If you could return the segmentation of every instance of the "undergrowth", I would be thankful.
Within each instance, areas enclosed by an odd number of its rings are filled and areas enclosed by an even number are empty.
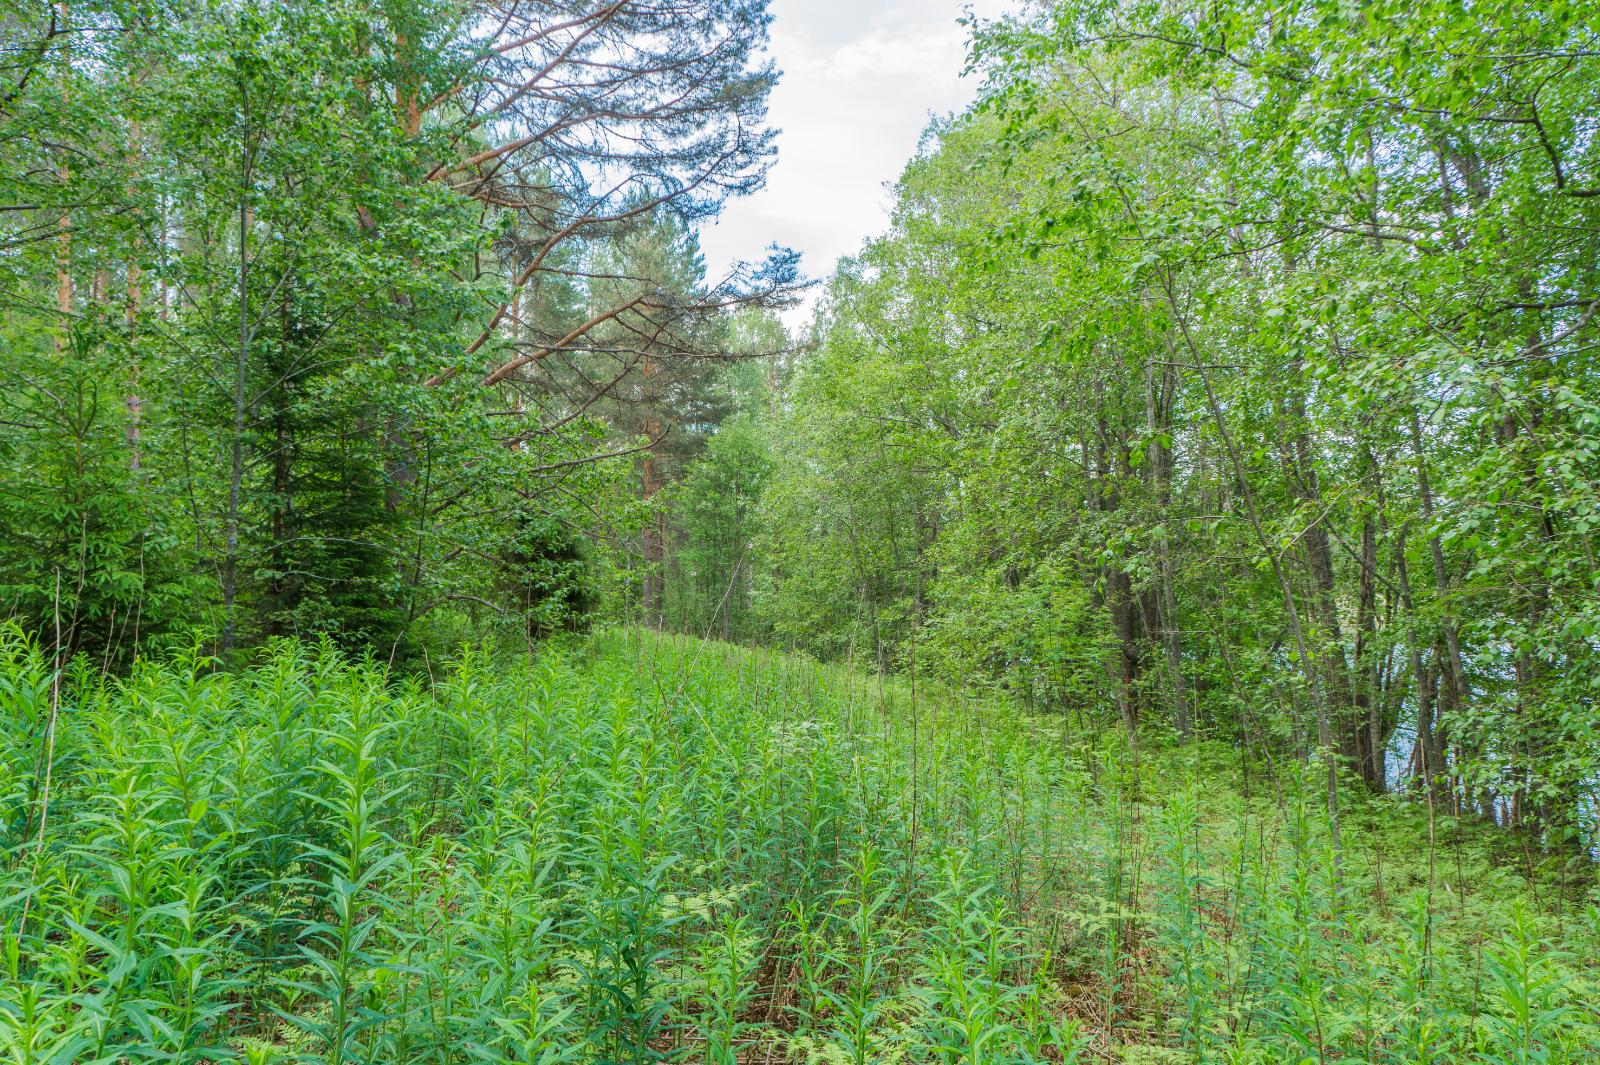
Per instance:
[[[1336,852],[1313,785],[1288,764],[1246,798],[1222,749],[1147,754],[1137,771],[1112,742],[1066,732],[1062,722],[765,653],[634,632],[613,632],[541,658],[467,655],[446,675],[403,681],[325,648],[278,647],[247,672],[215,673],[198,656],[140,665],[122,681],[80,670],[61,677],[15,634],[0,643],[0,1062],[35,1065],[89,1062],[404,1063],[896,1062],[1585,1063],[1600,1060],[1600,916],[1582,889],[1505,865],[1489,836],[1379,802],[1356,806]]]

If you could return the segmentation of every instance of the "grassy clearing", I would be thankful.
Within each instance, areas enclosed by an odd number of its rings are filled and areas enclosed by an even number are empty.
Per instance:
[[[397,682],[327,651],[281,648],[241,675],[207,674],[195,660],[143,666],[124,682],[67,676],[52,731],[52,672],[14,637],[0,649],[0,1062],[797,1062],[1591,1062],[1600,1059],[1599,919],[1576,887],[1529,883],[1456,824],[1427,823],[1402,810],[1370,805],[1346,824],[1346,851],[1336,863],[1314,794],[1287,766],[1245,799],[1221,750],[1149,757],[1136,775],[1112,745],[998,708],[759,652],[624,631],[536,661],[469,658],[430,685]]]

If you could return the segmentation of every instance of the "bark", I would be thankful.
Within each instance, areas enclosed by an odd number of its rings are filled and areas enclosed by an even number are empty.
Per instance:
[[[1342,853],[1342,837],[1336,756],[1328,700],[1323,677],[1310,656],[1306,633],[1291,581],[1263,524],[1255,496],[1249,485],[1246,468],[1214,387],[1204,357],[1190,330],[1169,274],[1162,272],[1159,276],[1168,305],[1194,370],[1202,384],[1209,412],[1237,484],[1248,520],[1258,544],[1268,560],[1280,589],[1299,665],[1313,704],[1326,773],[1326,795],[1332,841],[1336,856]]]
[[[665,539],[661,515],[650,514],[641,535],[643,574],[641,584],[641,601],[646,623],[659,626],[663,607],[665,546]],[[654,382],[658,369],[654,358],[646,355],[641,364],[646,412],[643,421],[643,430],[648,440],[655,440],[661,436],[661,422],[650,406]],[[656,449],[652,447],[644,451],[641,466],[641,497],[648,505],[664,486]]]
[[[1116,680],[1119,712],[1132,749],[1137,753],[1140,721],[1139,688],[1143,662],[1139,613],[1131,578],[1121,566],[1113,562],[1102,567],[1101,575],[1113,629],[1117,639]],[[1105,516],[1117,512],[1122,504],[1111,453],[1114,442],[1125,447],[1126,441],[1113,441],[1110,423],[1105,413],[1105,398],[1102,391],[1097,398],[1101,408],[1097,415],[1093,462],[1090,467],[1089,498],[1094,509]]]
[[[1416,622],[1417,614],[1406,555],[1406,535],[1403,531],[1395,540],[1395,572],[1402,609],[1407,617],[1408,656],[1416,692],[1417,707],[1412,759],[1414,780],[1419,780],[1435,804],[1443,805],[1448,795],[1443,739],[1437,720],[1441,673],[1448,674],[1448,664],[1443,671],[1424,661],[1422,643]],[[1434,662],[1444,661],[1443,656],[1435,654]]]
[[[129,462],[131,470],[138,472],[142,465],[143,410],[144,402],[141,393],[142,367],[136,355],[130,363],[128,389],[125,399],[125,435],[129,453]],[[130,338],[136,328],[139,304],[141,298],[137,264],[129,264],[127,322]]]
[[[1435,590],[1442,608],[1440,629],[1448,654],[1446,665],[1448,673],[1448,709],[1460,709],[1467,701],[1468,692],[1457,625],[1450,610],[1451,584],[1444,557],[1441,539],[1435,527],[1436,511],[1418,414],[1412,410],[1408,419],[1423,519],[1428,529],[1428,543]]]
[[[239,542],[247,404],[247,374],[251,336],[249,290],[250,263],[248,249],[250,225],[249,189],[253,170],[249,143],[251,114],[249,97],[247,92],[242,97],[244,132],[241,154],[241,184],[237,234],[239,334],[233,369],[233,416],[224,557],[222,569],[223,623],[220,644],[221,651],[230,650],[236,635],[236,615],[239,568]]]
[[[129,454],[130,468],[136,472],[141,468],[142,456],[143,400],[141,394],[141,367],[136,350],[129,368],[129,385],[125,400],[125,431]],[[126,297],[125,322],[130,340],[135,336],[143,299],[142,270],[138,261],[130,255],[126,265]],[[133,121],[130,125],[130,138],[134,146],[135,157],[139,158],[142,133],[138,123]]]
[[[72,271],[72,223],[70,211],[63,209],[58,222],[56,277],[56,309],[60,319],[60,328],[53,340],[57,353],[64,353],[67,346],[75,299]],[[69,29],[69,9],[65,0],[61,0],[57,5],[57,16],[64,33]],[[58,168],[58,176],[64,193],[71,179],[71,169],[63,161]],[[70,52],[64,64],[67,77],[63,82],[62,98],[65,103],[68,99],[71,70]]]
[[[419,135],[422,118],[422,106],[414,77],[408,76],[397,80],[395,88],[395,110],[401,125],[407,136],[414,139]],[[395,47],[397,55],[408,61],[414,59],[407,34],[395,33]]]
[[[1370,515],[1363,521],[1358,599],[1358,616],[1354,660],[1358,681],[1355,694],[1356,705],[1365,715],[1354,732],[1358,740],[1357,765],[1363,780],[1375,791],[1384,791],[1386,786],[1384,745],[1387,738],[1384,727],[1380,685],[1376,665],[1371,661],[1377,628],[1377,527]]]
[[[274,390],[268,413],[261,419],[274,435],[270,463],[272,489],[270,522],[272,542],[270,553],[272,577],[265,590],[269,603],[266,634],[278,636],[290,635],[282,623],[296,597],[294,584],[301,578],[291,574],[286,549],[294,534],[295,516],[294,480],[295,441],[289,412],[292,402],[290,379],[286,377],[283,386]],[[293,332],[290,309],[293,298],[292,288],[287,282],[278,306],[280,335],[286,347]]]
[[[1169,364],[1161,370],[1158,389],[1156,368],[1153,361],[1146,366],[1145,383],[1147,424],[1150,437],[1148,458],[1156,502],[1165,531],[1156,543],[1160,628],[1173,706],[1174,720],[1181,742],[1188,743],[1192,730],[1188,695],[1182,660],[1182,631],[1176,603],[1174,566],[1171,555],[1170,541],[1173,529],[1172,496],[1173,457],[1167,439],[1171,426],[1171,405],[1176,383],[1175,374]]]
[[[1336,739],[1341,752],[1358,765],[1363,748],[1360,707],[1355,704],[1336,598],[1336,575],[1321,491],[1318,463],[1310,432],[1306,401],[1302,386],[1304,370],[1297,363],[1291,371],[1295,386],[1290,395],[1290,417],[1294,420],[1293,457],[1298,483],[1297,490],[1311,517],[1301,539],[1311,589],[1315,620],[1320,631],[1325,684],[1335,721]]]

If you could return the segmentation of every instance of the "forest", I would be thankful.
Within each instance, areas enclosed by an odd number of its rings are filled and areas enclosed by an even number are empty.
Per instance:
[[[962,16],[971,105],[932,118],[895,184],[887,226],[834,265],[773,244],[764,260],[713,267],[707,227],[768,184],[784,143],[769,111],[783,68],[781,5],[764,0],[0,0],[0,1063],[967,1065],[1588,1065],[1600,1057],[1600,2],[1583,0],[1018,0],[1003,17]]]

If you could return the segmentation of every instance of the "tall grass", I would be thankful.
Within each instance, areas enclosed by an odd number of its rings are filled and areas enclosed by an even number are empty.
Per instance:
[[[1137,773],[1108,740],[1064,741],[1059,724],[886,683],[780,656],[629,631],[538,658],[469,655],[426,686],[319,648],[280,646],[241,674],[213,673],[197,658],[143,664],[121,681],[82,672],[63,678],[53,753],[44,758],[55,680],[48,662],[13,634],[0,640],[0,1062],[140,1062],[609,1062],[1013,1063],[1078,1061],[1579,1063],[1600,1060],[1595,951],[1600,919],[1492,869],[1470,839],[1452,887],[1426,882],[1418,827],[1398,811],[1372,810],[1369,835],[1349,842],[1339,878],[1311,788],[1285,782],[1283,806],[1238,798],[1218,752],[1144,757]]]

